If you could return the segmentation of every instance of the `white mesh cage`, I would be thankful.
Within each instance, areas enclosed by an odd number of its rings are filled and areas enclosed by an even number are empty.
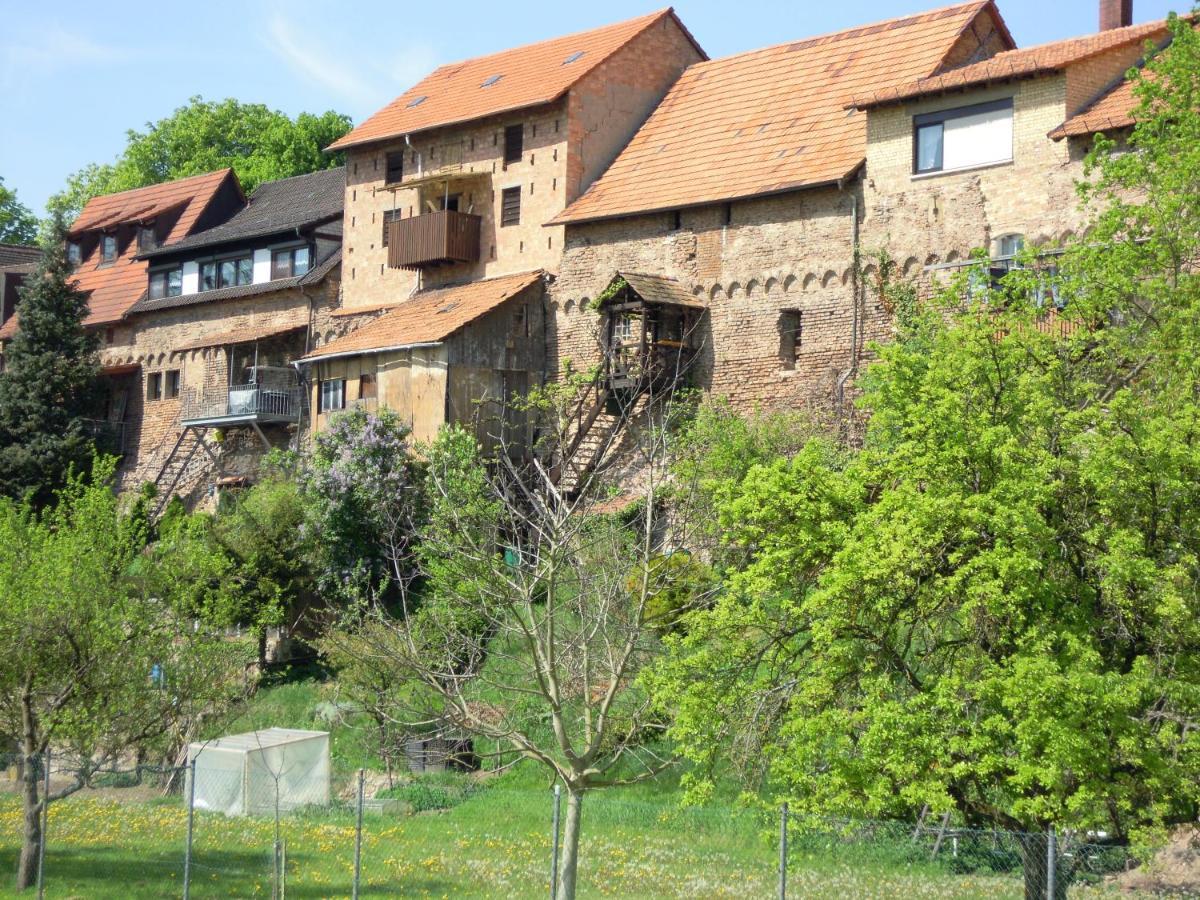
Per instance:
[[[189,745],[189,762],[195,761],[195,808],[233,815],[273,815],[277,804],[280,811],[285,812],[309,805],[327,805],[329,801],[329,733],[325,732],[272,728]]]

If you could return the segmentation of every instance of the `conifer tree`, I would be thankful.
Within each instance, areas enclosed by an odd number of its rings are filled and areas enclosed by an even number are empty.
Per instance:
[[[69,471],[90,465],[94,447],[86,416],[93,411],[98,384],[97,337],[82,326],[89,309],[86,295],[69,282],[71,272],[64,251],[66,227],[60,215],[55,218],[45,238],[44,252],[36,271],[20,286],[17,313],[19,329],[4,351],[4,370],[0,377],[0,494],[16,497],[29,496],[37,506],[45,505],[66,482]]]

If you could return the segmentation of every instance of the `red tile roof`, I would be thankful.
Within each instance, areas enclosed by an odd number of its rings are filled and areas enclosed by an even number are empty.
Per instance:
[[[638,35],[667,18],[687,34],[670,8],[647,15],[589,31],[556,38],[440,67],[329,147],[336,150],[550,102],[561,96],[582,77]],[[500,76],[497,82],[483,86],[495,76]]]
[[[285,334],[308,327],[308,315],[302,311],[298,311],[292,315],[282,319],[268,316],[264,322],[255,323],[252,315],[242,326],[207,335],[174,348],[178,352],[244,343]]]
[[[864,161],[866,149],[865,115],[848,113],[841,107],[847,96],[914,81],[938,70],[960,36],[985,12],[1000,20],[992,3],[982,0],[693,65],[687,70],[605,174],[552,223],[578,222],[702,204],[831,183],[851,174]]]
[[[183,207],[164,243],[172,243],[187,235],[227,179],[237,180],[230,168],[219,171],[95,198],[88,202],[70,230],[70,234],[76,237],[88,232],[146,220]],[[99,265],[99,251],[94,251],[77,269],[73,280],[77,287],[89,293],[89,313],[84,325],[97,326],[119,321],[147,290],[147,262],[135,259],[138,249],[136,240],[129,240],[117,260],[106,266]],[[19,316],[12,316],[0,331],[0,340],[10,339],[17,329]]]
[[[477,281],[462,285],[419,292],[390,311],[343,337],[314,350],[304,359],[314,361],[332,357],[369,353],[415,345],[441,342],[466,325],[497,307],[542,279],[543,271],[529,272]]]
[[[1134,95],[1132,82],[1124,80],[1083,110],[1050,132],[1048,136],[1055,140],[1070,136],[1081,136],[1109,130],[1114,130],[1132,126],[1135,120],[1133,114],[1139,103],[1139,99]]]
[[[998,53],[986,60],[928,77],[875,89],[857,91],[847,97],[846,107],[862,109],[915,98],[920,96],[1021,77],[1028,77],[1061,71],[1068,66],[1115,48],[1148,40],[1159,40],[1167,35],[1166,21],[1159,21],[1104,31],[1080,37]]]

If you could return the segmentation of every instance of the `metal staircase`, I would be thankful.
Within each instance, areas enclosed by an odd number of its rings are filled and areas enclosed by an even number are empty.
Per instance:
[[[220,460],[204,440],[205,427],[186,425],[180,431],[175,442],[158,471],[153,483],[156,490],[154,505],[151,516],[154,521],[160,518],[170,501],[187,482],[186,477],[197,452],[202,450],[207,457],[211,466],[220,471]],[[201,472],[209,471],[209,466],[204,466]]]

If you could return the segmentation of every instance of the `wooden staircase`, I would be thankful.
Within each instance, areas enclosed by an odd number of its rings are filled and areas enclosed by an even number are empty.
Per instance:
[[[569,436],[558,467],[558,487],[567,495],[577,494],[587,482],[611,457],[619,442],[621,429],[647,407],[649,393],[645,390],[616,391],[609,386],[609,379],[601,373],[582,391],[572,417],[573,422],[568,431]]]

